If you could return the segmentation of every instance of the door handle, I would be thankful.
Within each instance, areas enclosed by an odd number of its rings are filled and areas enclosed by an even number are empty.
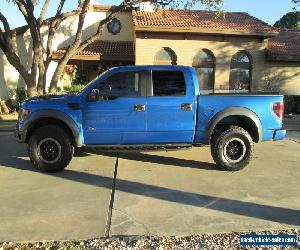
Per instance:
[[[182,104],[181,105],[181,110],[184,111],[192,111],[192,104],[188,103],[184,103]]]
[[[145,110],[145,105],[141,104],[138,104],[134,105],[134,111],[139,112],[144,112]]]

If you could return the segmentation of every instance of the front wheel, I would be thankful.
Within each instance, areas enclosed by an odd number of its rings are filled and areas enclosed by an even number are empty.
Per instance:
[[[249,164],[252,157],[253,151],[253,141],[251,137],[247,131],[240,127],[232,126],[227,129],[223,130],[215,135],[214,136],[211,143],[211,154],[214,160],[217,164],[222,170],[233,171],[237,171],[242,169]]]
[[[72,158],[73,154],[73,147],[71,139],[68,133],[63,129],[57,126],[53,125],[44,126],[36,130],[30,138],[28,145],[28,152],[31,162],[40,170],[44,172],[56,172],[64,169],[68,165]]]

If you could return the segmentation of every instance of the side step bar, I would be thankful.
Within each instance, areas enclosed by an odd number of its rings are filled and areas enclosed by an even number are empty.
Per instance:
[[[93,148],[97,148],[98,150],[109,151],[170,151],[183,150],[187,150],[192,148],[192,145],[188,144],[146,144],[144,145],[88,145],[85,147]]]

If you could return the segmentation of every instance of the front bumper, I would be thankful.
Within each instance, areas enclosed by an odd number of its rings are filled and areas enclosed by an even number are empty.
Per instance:
[[[18,142],[22,143],[26,141],[26,131],[22,131],[18,129],[20,129],[19,122],[17,122],[16,125],[15,132],[14,130],[14,135]]]
[[[273,139],[274,141],[279,140],[283,140],[286,136],[286,130],[275,130],[273,135]]]

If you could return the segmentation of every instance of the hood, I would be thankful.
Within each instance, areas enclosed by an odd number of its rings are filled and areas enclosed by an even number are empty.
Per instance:
[[[62,101],[70,99],[71,96],[75,96],[74,95],[68,94],[63,94],[57,95],[47,94],[49,95],[38,96],[32,97],[25,101],[28,103],[33,103],[49,101]]]
[[[50,107],[54,107],[56,106],[61,107],[68,104],[69,103],[80,103],[80,96],[79,96],[75,94],[63,94],[59,95],[51,95],[37,96],[30,98],[22,103],[22,108],[37,107],[41,108]]]

